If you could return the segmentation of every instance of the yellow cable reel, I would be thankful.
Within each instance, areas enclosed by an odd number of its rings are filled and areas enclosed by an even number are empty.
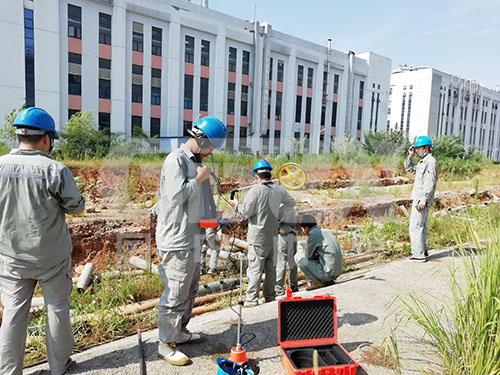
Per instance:
[[[305,185],[306,179],[306,174],[304,169],[299,165],[295,163],[284,163],[278,171],[278,179],[281,185],[287,189],[296,190],[301,188]]]

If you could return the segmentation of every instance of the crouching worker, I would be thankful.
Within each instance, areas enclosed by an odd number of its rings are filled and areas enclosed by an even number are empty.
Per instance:
[[[308,282],[307,290],[311,290],[330,285],[334,283],[336,279],[342,272],[343,261],[339,243],[338,242],[331,231],[318,226],[314,217],[310,215],[304,215],[299,217],[297,225],[299,230],[308,236],[305,253],[297,253],[296,261],[300,269],[305,275]]]
[[[63,164],[52,159],[48,154],[52,149],[54,139],[58,139],[53,118],[43,109],[31,107],[21,111],[14,120],[19,147],[0,158],[0,288],[1,300],[4,307],[2,324],[0,330],[0,375],[22,375],[29,310],[36,283],[41,287],[47,314],[46,327],[46,342],[47,358],[52,375],[64,374],[73,363],[70,357],[74,343],[70,320],[70,296],[72,288],[72,273],[71,260],[72,242],[64,215],[79,213],[85,209],[85,202],[76,185],[70,170]]]
[[[159,357],[172,365],[187,365],[191,360],[176,346],[179,344],[201,342],[205,339],[204,334],[188,332],[187,326],[190,320],[199,282],[200,274],[201,243],[204,235],[199,225],[203,212],[204,203],[201,184],[209,178],[211,172],[209,168],[201,164],[201,160],[223,145],[227,131],[226,126],[216,117],[205,117],[195,123],[192,129],[188,141],[169,154],[162,165],[160,181],[160,199],[158,203],[156,235],[158,254],[161,259],[158,269],[164,288],[158,305]]]

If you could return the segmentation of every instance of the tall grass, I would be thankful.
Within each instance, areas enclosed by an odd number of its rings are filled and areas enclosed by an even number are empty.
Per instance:
[[[497,229],[490,232],[490,238],[495,239],[483,250],[479,250],[475,255],[467,254],[462,246],[460,250],[460,255],[464,265],[463,272],[459,272],[454,261],[450,268],[452,303],[436,312],[432,304],[426,300],[412,296],[407,300],[401,298],[404,308],[411,320],[425,331],[426,335],[423,340],[431,343],[431,347],[443,360],[443,364],[448,374],[461,375],[489,375],[500,374],[500,244],[497,237],[500,233]],[[477,248],[481,247],[477,236],[469,226],[472,236],[476,238]]]

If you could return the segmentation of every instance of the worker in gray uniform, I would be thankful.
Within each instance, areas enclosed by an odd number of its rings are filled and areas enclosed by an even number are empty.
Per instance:
[[[191,316],[200,276],[200,268],[201,246],[204,234],[199,222],[203,214],[204,200],[201,185],[208,181],[211,171],[207,166],[201,165],[201,160],[223,145],[228,128],[217,118],[207,116],[194,123],[187,142],[169,154],[162,165],[160,183],[160,198],[158,202],[156,236],[158,254],[161,260],[158,269],[164,288],[158,305],[159,357],[174,365],[187,365],[190,361],[189,357],[177,348],[177,344],[200,342],[204,340],[203,334],[189,332],[187,328]]]
[[[404,167],[407,172],[415,172],[415,177],[413,189],[411,195],[412,201],[412,205],[409,228],[411,247],[411,255],[409,260],[421,261],[425,261],[428,254],[427,243],[428,228],[427,223],[430,205],[433,203],[437,180],[437,164],[436,159],[431,155],[432,140],[426,136],[418,136],[408,151],[408,155],[404,162]],[[415,165],[413,158],[415,152],[421,158]]]
[[[71,239],[64,214],[74,214],[82,212],[85,207],[85,200],[80,193],[69,169],[63,164],[52,159],[48,154],[52,149],[54,140],[58,138],[53,118],[43,109],[31,107],[21,111],[14,120],[19,147],[0,159],[0,291],[3,308],[3,319],[0,330],[0,375],[22,375],[29,310],[35,287],[39,284],[43,294],[47,317],[46,324],[46,342],[47,358],[52,374],[57,375],[63,374],[74,363],[70,358],[74,342],[70,320],[70,296],[72,288]]]
[[[332,285],[342,272],[343,262],[342,255],[339,243],[330,230],[322,228],[318,226],[314,217],[310,215],[304,215],[299,218],[297,226],[302,232],[308,236],[305,252],[298,252],[296,259],[298,266],[304,274],[308,283],[307,291],[330,285]]]
[[[266,159],[256,161],[253,167],[253,174],[257,183],[247,193],[242,204],[233,199],[231,203],[235,208],[236,212],[249,218],[247,240],[249,244],[248,251],[248,265],[247,274],[248,282],[245,306],[252,307],[259,305],[259,293],[262,274],[265,273],[265,280],[263,284],[263,293],[266,303],[275,300],[276,268],[277,248],[280,206],[283,211],[295,206],[296,202],[286,190],[279,186],[275,185],[271,182],[271,165]]]
[[[294,258],[297,251],[296,215],[294,207],[285,207],[283,204],[280,208],[281,210],[278,234],[278,251],[276,273],[277,271],[275,291],[277,296],[285,295],[284,285],[287,266],[289,271],[288,280],[289,286],[293,292],[298,292],[298,281],[297,276],[298,268]]]

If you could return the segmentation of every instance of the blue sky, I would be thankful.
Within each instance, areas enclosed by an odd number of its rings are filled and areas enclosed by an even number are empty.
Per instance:
[[[481,82],[485,86],[493,89],[500,84],[500,0],[422,0],[416,1],[368,0],[209,0],[209,8],[240,18],[252,20],[254,12],[254,4],[256,4],[256,19],[270,23],[274,29],[318,43],[326,45],[328,38],[332,38],[332,48],[343,51],[352,50],[357,53],[372,51],[392,59],[393,68],[406,64],[416,66],[430,66],[448,73],[458,75]]]

